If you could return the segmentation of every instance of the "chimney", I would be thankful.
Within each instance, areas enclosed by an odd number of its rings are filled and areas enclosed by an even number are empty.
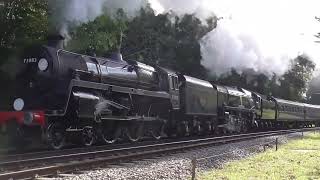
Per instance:
[[[119,61],[123,61],[123,56],[122,58],[121,50],[123,35],[122,31],[121,31],[119,39],[119,45],[116,51],[112,53],[111,53],[110,57],[112,60]]]
[[[110,57],[112,60],[119,61],[123,61],[123,59],[122,55],[118,50],[117,52],[111,53]]]
[[[64,40],[65,40],[64,36],[63,36],[59,34],[52,34],[48,36],[48,46],[59,49],[63,49],[64,47]]]

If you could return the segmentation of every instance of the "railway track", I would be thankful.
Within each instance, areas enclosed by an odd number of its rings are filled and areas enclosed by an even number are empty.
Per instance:
[[[126,161],[133,159],[144,158],[157,154],[172,152],[207,146],[244,140],[255,138],[280,135],[301,132],[319,130],[319,128],[305,128],[303,129],[282,130],[243,134],[217,137],[213,137],[194,139],[186,139],[172,142],[144,143],[139,143],[133,146],[123,145],[109,147],[103,146],[91,148],[80,148],[57,151],[52,151],[33,153],[5,156],[0,156],[0,179],[8,179],[12,178],[17,179],[24,179],[55,175],[58,173],[64,173],[76,171],[76,170],[89,169],[110,164],[114,164],[115,162]]]

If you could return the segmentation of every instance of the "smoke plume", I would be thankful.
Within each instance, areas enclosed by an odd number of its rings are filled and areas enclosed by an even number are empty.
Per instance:
[[[146,0],[49,0],[50,20],[51,26],[51,30],[59,33],[65,36],[65,37],[69,37],[69,33],[68,33],[70,26],[76,26],[93,20],[97,17],[105,13],[112,15],[121,7],[129,16],[133,16],[140,8],[146,4]]]
[[[232,28],[227,23],[223,22],[219,22],[217,28],[210,32],[202,38],[200,42],[201,46],[202,60],[202,65],[208,69],[209,69],[212,74],[216,75],[220,75],[224,73],[229,72],[231,68],[236,69],[239,73],[250,69],[256,72],[263,73],[267,75],[272,75],[273,71],[278,74],[283,74],[287,69],[289,65],[291,57],[285,54],[274,55],[265,53],[259,46],[257,41],[250,36],[252,35],[239,32],[234,32]]]
[[[293,1],[287,0],[280,1],[274,0],[261,0],[263,1],[247,0],[240,1],[232,0],[227,0],[223,1],[215,0],[149,0],[152,8],[158,13],[173,11],[178,14],[193,13],[199,18],[203,20],[214,13],[220,19],[217,28],[210,32],[200,41],[202,56],[202,64],[213,74],[219,75],[229,71],[232,67],[238,71],[243,71],[247,69],[251,69],[268,75],[274,73],[281,75],[287,70],[290,60],[303,53],[308,54],[317,64],[317,59],[320,59],[319,46],[314,43],[314,35],[320,28],[320,23],[315,21],[314,16],[318,15],[317,8],[319,3],[315,0],[311,0],[307,2],[302,0]]]
[[[220,19],[217,28],[205,35],[200,42],[202,57],[202,64],[213,74],[219,75],[223,73],[228,72],[233,68],[239,71],[243,71],[247,69],[251,69],[268,75],[274,73],[281,75],[287,70],[290,60],[299,55],[304,53],[309,55],[317,64],[317,59],[320,59],[319,42],[318,47],[314,42],[314,35],[320,28],[320,23],[315,20],[314,16],[318,15],[318,4],[316,0],[311,0],[307,2],[300,0],[293,1],[289,0],[278,1],[276,0],[264,0],[260,1],[252,0],[245,0],[241,1],[231,0],[151,0],[49,0],[49,8],[51,11],[51,23],[55,30],[68,37],[68,31],[70,26],[77,25],[93,20],[98,16],[104,13],[113,14],[121,7],[129,16],[134,16],[139,9],[149,3],[157,14],[169,12],[173,12],[178,15],[182,15],[186,13],[193,13],[204,22],[205,19],[215,14]]]

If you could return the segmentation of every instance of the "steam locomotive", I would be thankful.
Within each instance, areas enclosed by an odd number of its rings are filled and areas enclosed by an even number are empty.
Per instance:
[[[61,149],[69,142],[74,140],[79,141],[86,146],[90,146],[101,140],[106,143],[114,143],[119,140],[124,139],[134,142],[144,137],[156,138],[212,134],[245,132],[254,129],[303,127],[308,126],[319,126],[320,114],[320,106],[293,102],[259,94],[237,87],[221,86],[158,66],[151,66],[135,61],[123,60],[121,54],[116,54],[109,58],[94,57],[70,52],[59,47],[63,37],[59,36],[48,45],[31,47],[25,51],[21,60],[18,74],[16,79],[17,87],[11,110],[0,112],[0,124],[2,133],[10,133],[14,136],[25,137],[33,135],[40,137],[54,149]]]

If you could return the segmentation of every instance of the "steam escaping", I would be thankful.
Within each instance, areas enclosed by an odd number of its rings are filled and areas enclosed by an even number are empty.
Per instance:
[[[219,20],[217,28],[205,35],[200,42],[202,57],[202,64],[213,74],[219,75],[226,72],[229,72],[232,67],[241,72],[248,69],[263,73],[267,75],[274,73],[281,75],[287,70],[290,60],[303,53],[309,55],[318,65],[320,43],[315,45],[314,35],[320,30],[320,23],[313,18],[318,15],[318,4],[317,0],[311,0],[307,2],[302,0],[291,1],[287,0],[280,1],[274,0],[264,0],[260,1],[252,0],[245,0],[241,1],[229,0],[222,1],[218,0],[111,0],[49,0],[49,7],[51,14],[51,25],[55,32],[59,32],[67,38],[70,38],[68,34],[70,27],[79,25],[95,19],[96,17],[105,13],[112,15],[121,7],[129,16],[135,16],[136,12],[142,7],[144,7],[149,3],[157,14],[171,12],[178,15],[182,15],[186,13],[192,13],[205,22],[204,20],[215,14]]]
[[[99,101],[96,105],[95,108],[95,115],[98,116],[96,115],[100,116],[102,114],[110,114],[112,113],[110,109],[109,110],[110,105],[109,101],[103,98],[104,97],[99,97]]]
[[[233,27],[225,21],[219,21],[217,28],[210,32],[202,38],[200,42],[201,46],[202,59],[202,65],[208,69],[209,69],[211,73],[218,76],[224,73],[229,72],[231,68],[235,68],[238,72],[242,72],[250,69],[256,72],[263,73],[267,75],[272,75],[273,71],[277,74],[282,74],[286,71],[288,67],[290,62],[290,58],[294,58],[286,54],[280,54],[276,55],[267,53],[262,50],[266,49],[260,49],[258,43],[250,34],[246,34],[242,32],[234,32]]]
[[[59,33],[68,39],[70,38],[69,34],[69,30],[71,26],[77,26],[83,23],[85,23],[93,20],[97,17],[105,13],[112,15],[121,7],[129,16],[134,16],[137,11],[138,10],[147,3],[145,0],[49,0],[50,19],[51,29],[54,32]]]
[[[195,14],[199,19],[204,20],[209,17],[213,15],[214,15],[214,12],[212,8],[206,4],[210,3],[210,0],[174,0],[149,0],[150,5],[154,10],[156,14],[166,13],[171,11],[178,15],[191,14]]]
[[[320,28],[320,23],[313,18],[319,14],[317,8],[319,3],[315,0],[306,1],[300,0],[293,1],[287,0],[280,1],[274,0],[265,0],[261,1],[249,0],[238,1],[234,0],[227,0],[223,1],[215,0],[177,0],[173,1],[169,0],[149,0],[151,6],[158,13],[173,11],[178,14],[189,13],[193,13],[199,18],[203,20],[213,13],[216,14],[219,20],[217,28],[210,32],[200,41],[202,57],[202,64],[213,74],[219,75],[228,72],[233,68],[240,72],[249,69],[269,75],[273,73],[281,75],[287,70],[290,60],[301,54],[308,54],[317,64],[320,59],[320,54],[318,50],[320,48],[320,44],[315,44],[314,34],[318,32]]]

